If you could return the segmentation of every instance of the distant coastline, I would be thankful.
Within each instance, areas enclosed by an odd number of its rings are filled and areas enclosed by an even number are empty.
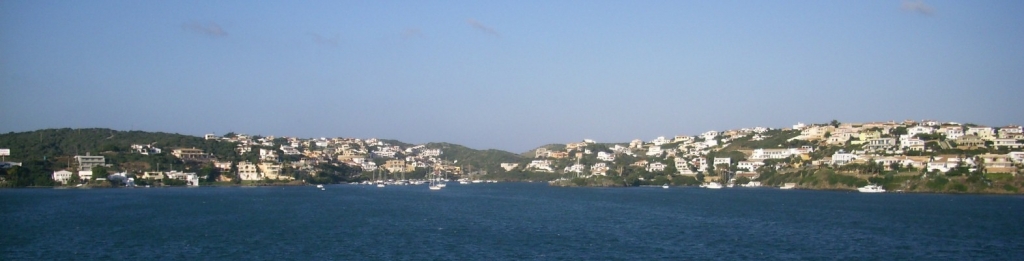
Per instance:
[[[100,129],[47,129],[28,132],[0,134],[0,155],[6,160],[0,164],[0,187],[76,186],[87,183],[89,187],[158,186],[269,186],[342,183],[426,178],[428,169],[456,180],[546,181],[553,186],[629,187],[634,186],[756,186],[777,187],[788,184],[804,189],[831,190],[853,190],[873,184],[887,192],[1021,194],[1024,189],[1024,134],[1020,125],[992,127],[968,123],[942,122],[932,120],[844,123],[834,120],[828,123],[810,124],[799,123],[787,128],[754,127],[676,136],[616,143],[602,143],[589,139],[563,144],[549,144],[521,154],[497,150],[477,150],[450,143],[408,144],[397,140],[346,138],[302,138],[236,134],[193,136],[167,133]]]

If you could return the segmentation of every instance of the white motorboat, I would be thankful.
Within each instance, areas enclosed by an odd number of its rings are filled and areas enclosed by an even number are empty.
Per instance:
[[[721,189],[722,187],[722,185],[716,182],[710,182],[704,186],[704,188],[713,189]]]
[[[872,184],[862,187],[858,188],[858,191],[864,193],[879,193],[886,192],[884,188],[881,186],[873,184]]]
[[[667,189],[669,188],[669,185],[668,184],[664,184],[662,187],[662,188]]]
[[[315,186],[317,187],[317,188],[321,190],[325,190],[325,187],[321,184],[319,184]]]

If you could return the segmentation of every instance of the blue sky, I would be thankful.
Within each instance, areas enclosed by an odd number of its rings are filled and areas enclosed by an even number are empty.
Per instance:
[[[389,138],[414,143],[445,141],[480,149],[492,148],[521,152],[544,144],[572,142],[587,138],[606,143],[744,127],[786,127],[798,122],[821,123],[836,119],[844,122],[919,119],[969,122],[997,126],[1024,123],[1021,106],[1024,92],[1024,1],[373,1],[32,1],[0,1],[0,132],[69,127],[97,127],[197,134],[234,132],[275,136]]]

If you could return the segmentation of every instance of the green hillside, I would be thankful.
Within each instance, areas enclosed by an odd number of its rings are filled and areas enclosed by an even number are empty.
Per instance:
[[[484,150],[476,150],[460,145],[448,143],[428,143],[424,145],[431,149],[441,149],[443,153],[441,157],[449,161],[459,161],[454,165],[467,167],[472,166],[472,171],[481,170],[486,170],[489,172],[496,172],[500,167],[500,163],[507,162],[518,162],[524,158],[522,156],[506,151],[492,149]]]
[[[169,153],[171,148],[186,147],[200,148],[218,155],[228,155],[233,154],[234,145],[215,141],[207,141],[200,137],[172,133],[135,131],[120,131],[102,128],[75,129],[67,128],[60,129],[47,129],[27,132],[0,134],[0,148],[11,148],[11,156],[7,157],[8,161],[20,161],[39,160],[63,156],[92,154],[96,155],[113,152],[129,152],[132,144],[149,144],[162,149]]]
[[[533,158],[537,155],[535,154],[538,149],[545,149],[558,151],[563,150],[565,150],[566,146],[565,144],[547,144],[521,154],[519,155],[525,158]]]

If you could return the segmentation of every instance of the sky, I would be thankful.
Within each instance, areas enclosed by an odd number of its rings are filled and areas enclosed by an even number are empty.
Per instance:
[[[784,128],[800,122],[812,123],[934,119],[997,126],[1024,123],[1024,1],[898,1],[334,1],[102,1],[0,0],[0,133],[53,128],[104,128],[169,132],[193,135],[239,133],[309,138],[339,137],[395,139],[409,143],[450,142],[478,149],[499,149],[519,153],[546,144],[582,141],[618,142],[758,126]]]

